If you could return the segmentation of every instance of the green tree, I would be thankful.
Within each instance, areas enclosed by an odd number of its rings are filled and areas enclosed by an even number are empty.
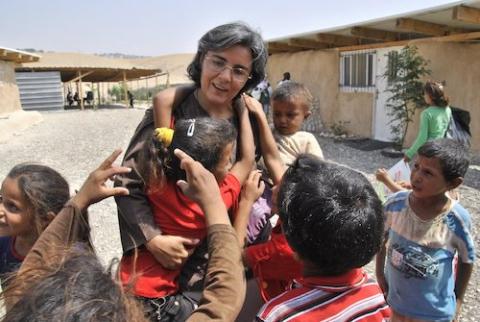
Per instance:
[[[425,106],[422,78],[430,74],[431,71],[427,68],[428,61],[419,54],[416,46],[406,45],[400,52],[392,51],[387,54],[388,58],[388,62],[386,70],[383,76],[387,78],[388,84],[386,91],[393,93],[387,100],[388,115],[391,117],[390,126],[395,137],[395,142],[401,150],[402,149],[409,125],[413,120],[414,115],[417,108],[421,108]]]

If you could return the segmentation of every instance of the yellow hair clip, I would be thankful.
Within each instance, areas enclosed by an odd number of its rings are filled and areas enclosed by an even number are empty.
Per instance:
[[[163,127],[161,128],[156,128],[154,131],[156,138],[166,147],[170,146],[171,143],[173,138],[174,130],[169,128]]]

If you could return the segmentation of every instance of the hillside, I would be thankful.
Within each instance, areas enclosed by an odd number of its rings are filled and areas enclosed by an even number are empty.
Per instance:
[[[168,71],[170,74],[170,84],[174,85],[177,84],[181,84],[190,82],[186,72],[187,67],[193,59],[194,54],[172,54],[168,55],[153,57],[149,57],[137,59],[130,59],[130,61],[136,65],[142,66],[146,68],[159,68],[163,71]]]

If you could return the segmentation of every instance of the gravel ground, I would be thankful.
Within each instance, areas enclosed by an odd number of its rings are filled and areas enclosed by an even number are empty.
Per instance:
[[[70,184],[72,191],[79,188],[86,177],[95,167],[117,147],[125,148],[136,126],[144,114],[142,109],[103,109],[101,110],[46,112],[42,113],[44,121],[13,137],[10,141],[0,144],[0,179],[4,177],[15,164],[27,161],[35,161],[49,165],[64,175]],[[90,219],[94,244],[97,252],[104,263],[108,263],[113,258],[121,256],[121,248],[118,230],[118,223],[113,199],[109,199],[90,207]],[[385,157],[378,151],[362,151],[346,145],[344,141],[322,136],[318,138],[326,158],[349,166],[365,173],[369,178],[373,178],[372,173],[379,167],[390,167],[398,160]],[[473,232],[478,254],[480,254],[479,216],[480,202],[480,155],[476,154],[472,157],[473,163],[466,177],[466,184],[460,188],[461,202],[471,213],[474,225]],[[480,294],[478,263],[478,255],[463,310],[463,321],[480,321],[480,307],[477,302]],[[367,269],[372,271],[373,264],[369,264]]]

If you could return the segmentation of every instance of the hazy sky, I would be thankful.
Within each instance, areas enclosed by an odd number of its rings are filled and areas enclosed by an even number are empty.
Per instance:
[[[194,52],[199,38],[212,27],[223,23],[241,20],[260,31],[265,40],[389,16],[458,1],[434,0],[277,0],[242,0],[233,2],[212,0],[130,0],[79,0],[75,1],[55,0],[0,0],[0,46],[12,48],[32,48],[55,51],[97,53],[109,53],[118,52],[128,54],[152,56],[173,53]]]

